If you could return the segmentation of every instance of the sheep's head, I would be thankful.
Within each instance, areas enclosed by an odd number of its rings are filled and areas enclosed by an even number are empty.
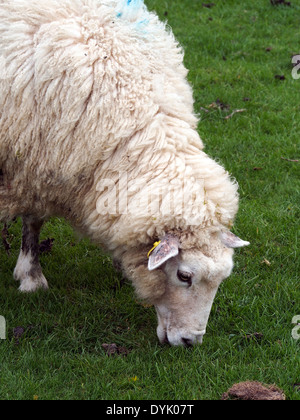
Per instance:
[[[233,248],[244,246],[249,244],[229,232],[224,232],[214,238],[214,244],[206,249],[180,249],[180,243],[177,237],[173,235],[166,235],[152,251],[149,257],[148,270],[162,270],[166,278],[164,292],[155,304],[158,318],[157,334],[161,343],[168,343],[172,345],[181,345],[188,346],[202,342],[214,298],[220,284],[231,273],[233,266]]]

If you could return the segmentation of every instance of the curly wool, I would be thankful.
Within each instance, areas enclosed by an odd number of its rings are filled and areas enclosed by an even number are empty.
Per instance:
[[[183,64],[183,52],[172,34],[154,13],[149,13],[141,0],[46,0],[3,0],[0,5],[0,219],[5,220],[21,215],[29,214],[45,219],[55,215],[66,217],[78,229],[121,259],[132,249],[143,259],[144,248],[167,232],[176,231],[184,248],[207,245],[211,235],[232,224],[238,207],[237,185],[224,169],[203,152],[203,144],[196,130],[198,121],[194,114],[192,89],[186,79],[187,71]],[[107,203],[113,206],[106,212]]]

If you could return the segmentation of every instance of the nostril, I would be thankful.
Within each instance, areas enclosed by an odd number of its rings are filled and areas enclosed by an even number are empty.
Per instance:
[[[184,338],[181,339],[185,347],[191,347],[193,345],[193,341],[191,339],[187,338],[182,337]]]
[[[163,343],[166,344],[170,345],[170,343],[167,335],[166,333]]]

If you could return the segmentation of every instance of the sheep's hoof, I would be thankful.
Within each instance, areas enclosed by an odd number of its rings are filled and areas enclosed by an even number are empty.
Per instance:
[[[33,269],[27,271],[23,269],[22,265],[18,264],[17,265],[14,271],[14,276],[15,280],[20,282],[19,290],[22,292],[34,292],[39,289],[48,289],[48,283],[42,272],[40,267],[38,266]]]
[[[33,292],[39,289],[48,289],[48,285],[47,281],[42,272],[41,266],[38,261],[33,258],[31,253],[25,253],[21,251],[15,268],[13,273],[15,280],[20,282],[19,290],[23,292]]]
[[[20,285],[19,290],[22,292],[27,293],[34,292],[39,289],[42,289],[46,290],[50,287],[48,287],[48,283],[45,277],[42,274],[37,277],[28,276],[20,280]]]

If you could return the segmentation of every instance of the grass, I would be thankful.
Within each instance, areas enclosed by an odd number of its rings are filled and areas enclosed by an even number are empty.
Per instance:
[[[20,295],[12,278],[12,272],[18,255],[21,225],[19,220],[10,229],[11,252],[9,256],[0,244],[0,314],[6,317],[8,339],[0,341],[0,399],[170,399],[218,399],[234,383],[246,380],[256,380],[281,387],[289,400],[299,400],[300,365],[299,360],[299,342],[292,338],[292,317],[300,314],[299,295],[299,261],[297,237],[299,226],[299,164],[286,159],[299,159],[299,95],[300,81],[292,78],[291,54],[299,52],[300,29],[296,17],[300,12],[300,0],[292,0],[292,6],[272,6],[268,0],[215,0],[212,8],[202,7],[202,1],[178,0],[147,0],[146,4],[168,22],[185,50],[185,61],[194,90],[196,112],[201,116],[199,131],[206,145],[206,152],[224,165],[240,183],[240,208],[234,231],[252,245],[236,253],[234,273],[221,287],[215,300],[203,345],[191,349],[173,348],[158,345],[156,334],[156,317],[153,307],[145,307],[136,301],[131,285],[114,271],[111,260],[87,240],[77,238],[68,224],[55,218],[43,228],[42,239],[53,237],[55,241],[51,253],[42,255],[41,262],[51,288],[49,292],[39,292],[33,295]],[[106,356],[102,343],[115,343],[130,351],[127,355]],[[225,119],[232,111],[238,109],[247,110]],[[23,327],[22,333],[18,336],[15,327]],[[285,76],[282,81],[276,75]]]

